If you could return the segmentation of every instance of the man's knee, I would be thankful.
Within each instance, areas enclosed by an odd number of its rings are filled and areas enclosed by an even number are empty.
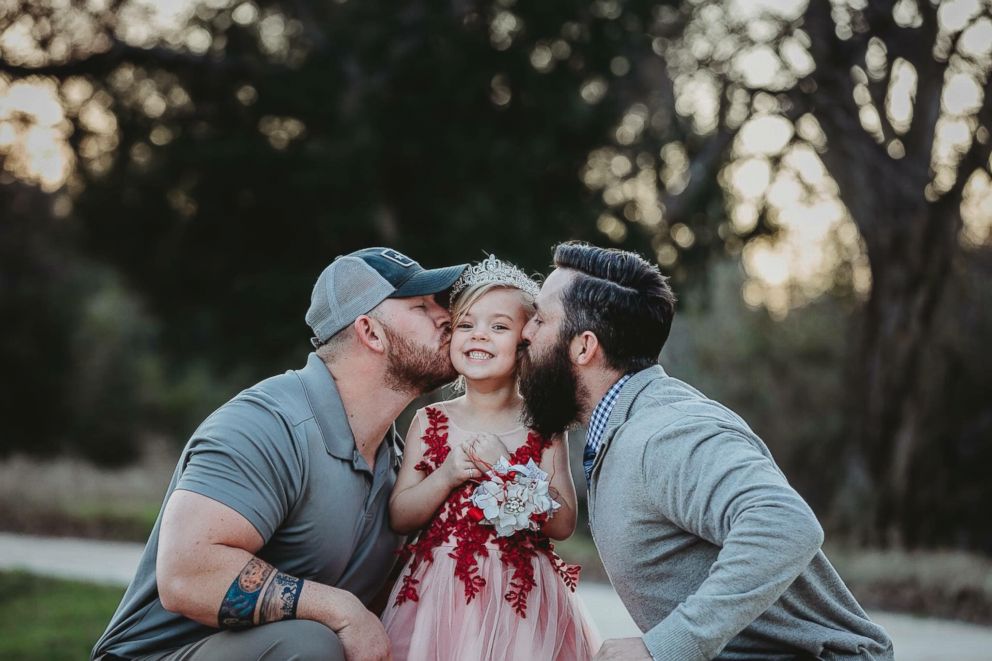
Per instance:
[[[277,626],[281,628],[278,639],[270,650],[270,656],[264,656],[259,658],[285,659],[296,661],[344,661],[345,657],[342,645],[338,637],[331,629],[320,623],[308,620],[293,620],[263,626]]]

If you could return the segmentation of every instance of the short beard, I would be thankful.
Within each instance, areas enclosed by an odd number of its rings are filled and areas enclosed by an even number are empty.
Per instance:
[[[527,426],[547,438],[562,433],[578,422],[582,407],[588,398],[588,392],[579,381],[569,355],[569,343],[567,338],[559,337],[558,341],[542,356],[532,357],[530,346],[525,348],[521,357],[519,387],[524,403],[524,418]]]
[[[409,393],[419,396],[430,392],[452,381],[456,376],[447,345],[443,338],[439,349],[433,350],[423,345],[418,345],[394,332],[383,323],[384,331],[390,346],[385,381],[387,387],[394,391]],[[445,337],[451,337],[448,332]]]

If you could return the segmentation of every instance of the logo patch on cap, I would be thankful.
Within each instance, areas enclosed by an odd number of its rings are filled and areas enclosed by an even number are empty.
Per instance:
[[[408,268],[417,264],[416,262],[403,254],[391,249],[386,249],[381,252],[381,256],[399,265],[404,268]]]

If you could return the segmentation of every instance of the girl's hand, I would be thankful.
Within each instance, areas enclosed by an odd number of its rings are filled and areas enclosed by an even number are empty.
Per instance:
[[[466,450],[469,457],[477,468],[484,473],[490,469],[498,460],[502,456],[509,459],[510,453],[497,435],[488,433],[481,433],[466,442]]]
[[[468,450],[465,443],[452,446],[445,460],[439,470],[444,476],[451,489],[458,487],[467,480],[481,477],[483,473],[475,464],[469,456]]]

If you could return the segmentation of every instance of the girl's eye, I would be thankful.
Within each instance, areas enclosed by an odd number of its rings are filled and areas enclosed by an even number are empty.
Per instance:
[[[462,323],[457,324],[456,328],[461,329],[470,329],[472,325],[465,322],[460,322]]]
[[[497,324],[493,326],[494,330],[508,330],[508,326],[506,326],[501,324]]]

